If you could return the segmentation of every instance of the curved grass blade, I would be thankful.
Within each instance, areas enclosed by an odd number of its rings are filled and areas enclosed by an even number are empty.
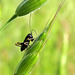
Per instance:
[[[41,7],[47,0],[24,0],[18,7],[16,10],[15,14],[18,16],[22,16],[27,14]]]
[[[30,72],[31,69],[33,69],[33,67],[35,64],[32,65],[32,64],[30,64],[33,61],[34,63],[36,63],[37,59],[36,59],[36,61],[35,61],[35,58],[40,53],[42,47],[46,44],[46,42],[49,40],[47,39],[48,35],[50,33],[51,27],[53,26],[53,23],[59,11],[61,8],[64,2],[64,0],[62,0],[57,10],[57,12],[55,13],[55,15],[54,15],[53,19],[51,21],[48,26],[43,31],[36,39],[34,42],[26,51],[20,63],[18,66],[15,72],[15,75],[24,75],[25,74],[25,75],[28,75],[29,72]],[[31,57],[28,58],[28,60],[25,59],[28,55],[32,54]],[[26,73],[26,67],[29,66],[29,68]],[[27,60],[29,62],[29,60],[31,59],[30,63],[27,63]],[[34,54],[36,54],[34,58]],[[24,62],[23,59],[25,59]],[[24,65],[27,65],[27,66],[24,66]],[[33,57],[34,59],[31,58]],[[23,64],[23,67],[22,64]],[[31,65],[31,66],[28,65]],[[23,71],[22,68],[23,68]],[[37,57],[38,58],[38,57]],[[26,62],[25,61],[26,61]],[[23,64],[24,63],[24,64]],[[31,68],[30,67],[31,67]]]
[[[10,22],[18,16],[14,15],[3,25],[0,29],[0,31]]]
[[[32,53],[34,54],[29,54],[22,59],[22,60],[17,67],[17,68],[14,75],[26,75],[31,71],[35,64],[38,58],[38,53]]]
[[[8,26],[6,25],[17,17],[19,16],[23,16],[28,14],[41,7],[47,0],[25,0],[21,2],[19,6],[18,6],[16,10],[15,15],[12,15],[14,16],[10,19],[8,19],[10,20],[6,22],[0,29],[0,31],[6,26]]]

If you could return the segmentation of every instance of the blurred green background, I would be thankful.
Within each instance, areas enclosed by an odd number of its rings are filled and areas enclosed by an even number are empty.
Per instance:
[[[31,73],[29,74],[32,75],[75,75],[75,0],[65,0],[65,2],[62,8],[58,14],[58,15],[54,23],[54,26],[52,27],[51,34],[49,36],[51,35],[50,39],[48,41],[44,47],[43,48],[35,67]],[[25,15],[27,16],[19,17],[10,23],[9,22],[8,26],[3,29],[0,33],[0,75],[14,75],[14,72],[16,67],[20,61],[24,53],[25,52],[21,52],[19,47],[16,47],[15,44],[17,42],[22,42],[27,34],[30,32],[29,25],[29,15]],[[36,38],[43,30],[44,29],[47,22],[50,16],[53,15],[56,11],[60,2],[60,0],[48,0],[48,2],[40,9],[33,13],[32,14],[31,28],[36,30],[37,34],[36,36],[34,32],[33,35]],[[0,27],[13,15],[17,7],[20,3],[23,0],[0,0]]]

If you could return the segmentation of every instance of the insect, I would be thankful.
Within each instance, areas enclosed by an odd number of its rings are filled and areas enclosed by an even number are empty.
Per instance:
[[[30,13],[29,25],[31,33],[30,33],[27,35],[22,43],[18,42],[14,45],[21,47],[21,51],[24,51],[29,45],[30,41],[32,41],[33,43],[34,40],[31,29],[31,24],[30,26],[31,22],[30,24],[31,15]]]

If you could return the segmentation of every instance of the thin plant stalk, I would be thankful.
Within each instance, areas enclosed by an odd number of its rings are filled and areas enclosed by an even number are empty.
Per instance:
[[[66,74],[67,68],[66,69],[67,60],[67,55],[69,47],[69,35],[66,31],[63,36],[63,49],[61,53],[60,64],[60,75],[68,75]]]

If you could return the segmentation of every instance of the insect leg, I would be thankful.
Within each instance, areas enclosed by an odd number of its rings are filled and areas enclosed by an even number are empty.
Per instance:
[[[28,41],[33,41],[35,39],[33,38],[27,38]]]
[[[29,45],[29,42],[24,42],[24,45]]]
[[[30,42],[25,42],[24,45],[30,46],[29,43]]]
[[[22,43],[18,42],[15,44],[15,45],[19,47],[21,47]]]

